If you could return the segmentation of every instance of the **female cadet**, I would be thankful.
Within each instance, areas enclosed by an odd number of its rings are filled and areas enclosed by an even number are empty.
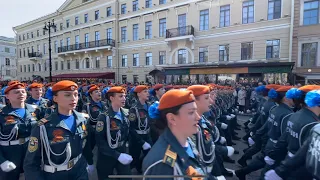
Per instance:
[[[13,82],[4,91],[6,98],[11,102],[0,111],[0,165],[1,169],[0,172],[0,176],[2,180],[18,180],[21,172],[23,174],[23,160],[24,160],[28,142],[32,127],[32,125],[36,125],[36,117],[35,110],[32,106],[25,103],[26,97],[27,96],[25,88],[23,84],[19,82]]]
[[[152,102],[159,101],[163,94],[165,93],[165,89],[163,84],[156,84],[153,88],[153,90],[151,94],[153,95]]]
[[[192,92],[187,90],[184,91],[180,90],[170,90],[161,97],[159,104],[155,102],[153,113],[158,115],[157,123],[157,127],[161,128],[162,134],[143,161],[143,169],[144,175],[183,175],[187,176],[206,175],[207,173],[201,162],[201,159],[195,145],[189,137],[198,132],[199,128],[199,120],[201,119],[197,112],[197,106],[195,102],[195,98]],[[214,177],[209,176],[209,179],[213,179]],[[163,178],[166,179],[175,179],[172,177],[170,178]],[[143,178],[146,179],[153,179],[151,178]]]
[[[84,115],[75,111],[78,100],[78,89],[77,84],[71,81],[65,80],[57,83],[52,87],[53,97],[53,101],[57,104],[56,109],[47,119],[41,119],[38,124],[32,131],[26,156],[24,163],[24,167],[26,180],[55,180],[59,179],[88,180],[88,174],[86,170],[87,164],[85,157],[86,153],[82,154],[84,146],[85,148],[86,142],[87,133],[86,126],[87,120]],[[88,162],[92,162],[92,160],[88,161]]]

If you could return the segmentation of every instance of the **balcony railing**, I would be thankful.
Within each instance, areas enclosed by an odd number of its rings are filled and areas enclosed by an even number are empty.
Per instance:
[[[190,25],[188,26],[175,28],[166,30],[166,38],[170,38],[179,37],[183,36],[194,35],[194,27]]]
[[[114,47],[115,45],[115,40],[111,39],[102,39],[104,40],[99,40],[95,41],[87,42],[76,44],[71,45],[67,46],[59,47],[58,49],[58,53],[62,53],[64,52],[80,50],[85,49],[94,48],[99,47],[110,46]]]
[[[36,52],[30,52],[32,53],[28,53],[28,57],[31,58],[35,58],[40,57],[41,58],[42,57],[42,53]]]

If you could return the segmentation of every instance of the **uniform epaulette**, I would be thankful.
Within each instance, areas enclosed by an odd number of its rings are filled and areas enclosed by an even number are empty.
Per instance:
[[[47,119],[43,118],[38,121],[38,126],[41,126],[47,123],[48,122],[49,122]]]
[[[121,108],[124,114],[127,115],[129,114],[129,110],[125,108]]]
[[[83,117],[85,118],[89,118],[89,115],[86,113],[79,113],[82,114]]]
[[[163,163],[170,165],[172,167],[174,167],[177,157],[177,153],[174,152],[170,150],[170,146],[171,147],[169,144],[165,153],[165,155],[163,159]]]

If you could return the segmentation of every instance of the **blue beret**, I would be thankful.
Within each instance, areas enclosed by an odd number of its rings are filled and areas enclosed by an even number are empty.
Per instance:
[[[305,102],[308,107],[313,107],[320,106],[320,90],[314,90],[312,91],[311,91],[307,93],[305,98]]]

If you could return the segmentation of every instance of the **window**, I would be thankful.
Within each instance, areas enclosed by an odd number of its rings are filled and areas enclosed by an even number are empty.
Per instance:
[[[23,56],[26,57],[25,48],[23,48]]]
[[[127,55],[122,55],[122,67],[127,67]]]
[[[36,71],[35,70],[35,66],[36,65],[32,64],[32,72]]]
[[[84,23],[87,23],[88,21],[88,14],[84,14]]]
[[[316,42],[312,43],[306,43],[302,44],[301,61],[301,67],[313,67],[317,65],[317,49],[318,43]]]
[[[138,24],[134,24],[133,27],[133,41],[135,41],[139,39],[139,34],[138,36],[139,33]]]
[[[38,70],[40,73],[41,69],[41,64],[38,64]]]
[[[89,34],[87,32],[85,35],[85,47],[88,48],[89,46]]]
[[[145,3],[145,7],[148,8],[152,7],[152,0],[146,0]]]
[[[112,28],[108,28],[107,31],[107,39],[112,39]]]
[[[6,66],[10,66],[10,59],[9,58],[5,58],[5,60]]]
[[[29,33],[27,33],[27,39],[29,39]]]
[[[30,51],[29,47],[27,47],[27,52],[29,56]]]
[[[159,0],[159,4],[161,5],[162,4],[166,4],[166,0]]]
[[[310,1],[304,2],[304,8],[303,21],[303,25],[307,25],[318,24],[319,8],[319,0],[313,0],[315,1]]]
[[[166,35],[166,18],[162,18],[164,19],[160,19],[159,22],[159,37],[165,37]]]
[[[75,47],[78,51],[79,47],[79,43],[80,39],[79,40],[79,35],[78,35],[76,36],[75,37]]]
[[[229,45],[220,45],[219,48],[219,61],[229,61]]]
[[[112,67],[112,56],[107,56],[107,67]]]
[[[10,53],[10,48],[6,47],[5,46],[5,51],[6,53]]]
[[[268,20],[277,19],[279,19],[281,16],[281,0],[269,0],[268,7]]]
[[[70,70],[71,68],[70,60],[67,60],[67,69]]]
[[[38,38],[40,33],[38,29],[37,31],[37,36]]]
[[[153,53],[149,52],[147,53],[146,54],[146,65],[148,66],[152,65],[152,54]]]
[[[112,11],[111,7],[107,7],[107,11],[106,9],[107,14],[106,15],[107,17],[112,16]]]
[[[60,46],[62,49],[64,45],[63,40],[60,40]]]
[[[23,40],[25,40],[25,34],[23,34]]]
[[[187,50],[185,49],[181,49],[179,50],[178,51],[178,64],[186,64],[187,62]]]
[[[137,75],[133,75],[133,82],[136,83],[134,84],[139,83],[139,76]]]
[[[159,54],[159,64],[162,65],[166,63],[166,51],[160,51]]]
[[[149,21],[145,23],[145,39],[151,39],[152,37],[152,23],[153,22]]]
[[[19,49],[20,58],[22,58],[22,51],[23,50]]]
[[[79,16],[75,17],[75,25],[78,25],[79,23],[79,17],[77,17]]]
[[[126,27],[121,27],[121,41],[122,43],[127,42],[127,31]]]
[[[28,72],[26,70],[26,65],[24,65],[24,72]]]
[[[19,35],[19,41],[21,41],[21,35]]]
[[[85,61],[85,68],[88,68],[86,69],[90,68],[90,62],[89,58],[86,58]]]
[[[133,66],[139,66],[139,54],[133,54]]]
[[[66,28],[69,28],[70,24],[70,20],[68,20],[70,19],[66,20]]]
[[[277,58],[279,58],[280,44],[280,40],[267,40],[266,45],[266,59]]]
[[[40,52],[40,45],[37,45],[37,52]]]
[[[99,18],[99,10],[95,11],[95,20],[98,20]]]
[[[62,61],[60,62],[61,70],[64,70],[64,62]]]
[[[68,51],[70,49],[70,45],[71,45],[70,41],[71,41],[69,36],[66,40],[66,46],[68,47],[66,47]]]
[[[209,29],[209,10],[207,9],[205,10],[201,10],[200,13],[200,31],[207,30]]]
[[[100,37],[100,33],[101,32],[97,31],[95,33],[95,45],[98,46],[99,46]]]
[[[125,84],[127,83],[127,75],[122,75],[122,83]]]
[[[45,62],[44,65],[44,71],[47,71],[47,62]]]
[[[10,76],[10,70],[6,70],[6,76]]]
[[[58,62],[56,60],[55,65],[55,70],[58,70]]]
[[[96,57],[96,58],[95,61],[96,59],[95,65],[96,63],[96,68],[100,68],[100,57]]]
[[[241,60],[251,60],[253,55],[253,44],[252,42],[248,42],[246,43],[241,43]]]
[[[134,0],[133,3],[133,11],[137,11],[139,7],[139,1],[138,0]]]
[[[22,69],[23,71],[22,66],[22,65],[20,65],[20,72],[23,72]]]
[[[33,32],[31,32],[31,38],[34,38]]]
[[[254,21],[254,1],[252,0],[247,1],[243,2],[242,15],[242,23],[244,24],[253,23]]]
[[[31,72],[31,67],[29,63],[28,66],[28,72]]]
[[[54,52],[57,53],[58,51],[58,41],[55,41],[54,44]]]
[[[226,6],[221,6],[220,9],[220,27],[226,27],[230,26],[230,5],[224,5]]]
[[[60,23],[60,31],[64,30],[63,29],[63,23]]]
[[[76,69],[79,69],[80,65],[79,61],[80,60],[76,59],[75,64]]]
[[[199,62],[208,62],[208,47],[200,47],[199,50]]]
[[[126,4],[122,4],[121,7],[121,14],[126,14]]]
[[[46,54],[47,46],[46,48],[46,43],[44,43],[43,48],[43,54]]]

